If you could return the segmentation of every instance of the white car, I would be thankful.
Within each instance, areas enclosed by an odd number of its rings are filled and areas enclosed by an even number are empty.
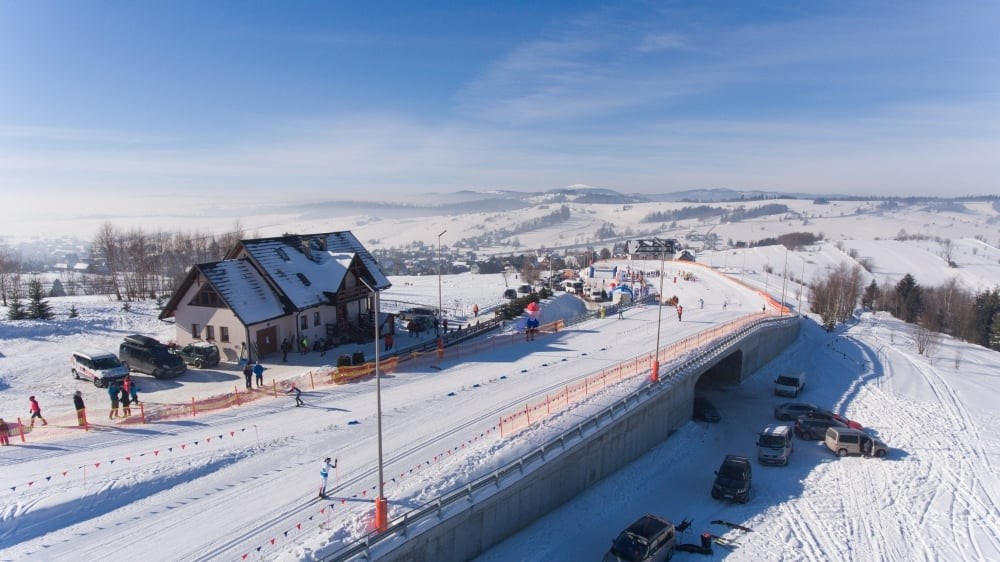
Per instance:
[[[85,350],[74,352],[71,357],[71,369],[74,379],[86,378],[91,380],[96,387],[106,387],[110,381],[122,380],[130,371],[122,364],[117,356],[110,352],[101,350]]]

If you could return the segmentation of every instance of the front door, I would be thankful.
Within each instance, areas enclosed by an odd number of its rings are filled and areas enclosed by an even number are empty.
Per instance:
[[[277,333],[277,326],[274,326],[256,331],[256,345],[259,357],[263,357],[278,350]]]

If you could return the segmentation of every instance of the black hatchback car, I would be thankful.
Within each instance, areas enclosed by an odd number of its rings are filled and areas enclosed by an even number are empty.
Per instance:
[[[742,503],[749,502],[752,477],[751,461],[746,457],[737,455],[727,455],[716,474],[711,494],[714,499],[729,499]]]
[[[821,415],[804,415],[798,417],[794,425],[794,433],[799,437],[806,440],[819,441],[825,439],[826,430],[830,427],[848,427],[848,424],[832,417]]]

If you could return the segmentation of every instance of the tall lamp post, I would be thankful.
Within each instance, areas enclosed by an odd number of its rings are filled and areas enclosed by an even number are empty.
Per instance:
[[[375,526],[379,532],[385,531],[388,526],[387,499],[384,494],[383,459],[381,400],[380,385],[380,354],[379,349],[380,323],[380,298],[378,290],[363,279],[359,277],[359,281],[370,291],[374,294],[375,312],[374,330],[375,358],[377,421],[378,475],[378,496],[376,497]]]
[[[439,327],[443,322],[443,310],[442,295],[441,272],[441,238],[448,230],[444,230],[437,236],[438,240],[437,265],[438,287],[439,298],[438,317]],[[438,332],[437,351],[439,359],[443,358],[444,349],[443,335],[439,328]]]
[[[658,301],[658,315],[657,328],[656,347],[652,363],[650,380],[654,383],[659,382],[659,360],[660,338],[662,318],[663,284],[664,271],[665,249],[664,242],[660,239],[661,247],[661,255],[659,288]]]

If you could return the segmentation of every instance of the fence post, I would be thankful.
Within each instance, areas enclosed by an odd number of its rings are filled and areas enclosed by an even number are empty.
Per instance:
[[[313,371],[311,370],[310,369],[309,373],[311,388],[311,390],[315,390],[315,385],[313,377]]]
[[[195,399],[193,396],[191,399],[192,413],[192,417],[196,417],[196,408]]]
[[[146,420],[144,412],[144,403],[140,403],[139,406],[141,422],[142,424],[146,424]]]
[[[20,437],[22,443],[26,442],[24,429],[24,425],[20,417],[17,418],[18,424]]]
[[[240,400],[239,398],[238,387],[234,385],[234,394],[237,406],[241,406]]]

